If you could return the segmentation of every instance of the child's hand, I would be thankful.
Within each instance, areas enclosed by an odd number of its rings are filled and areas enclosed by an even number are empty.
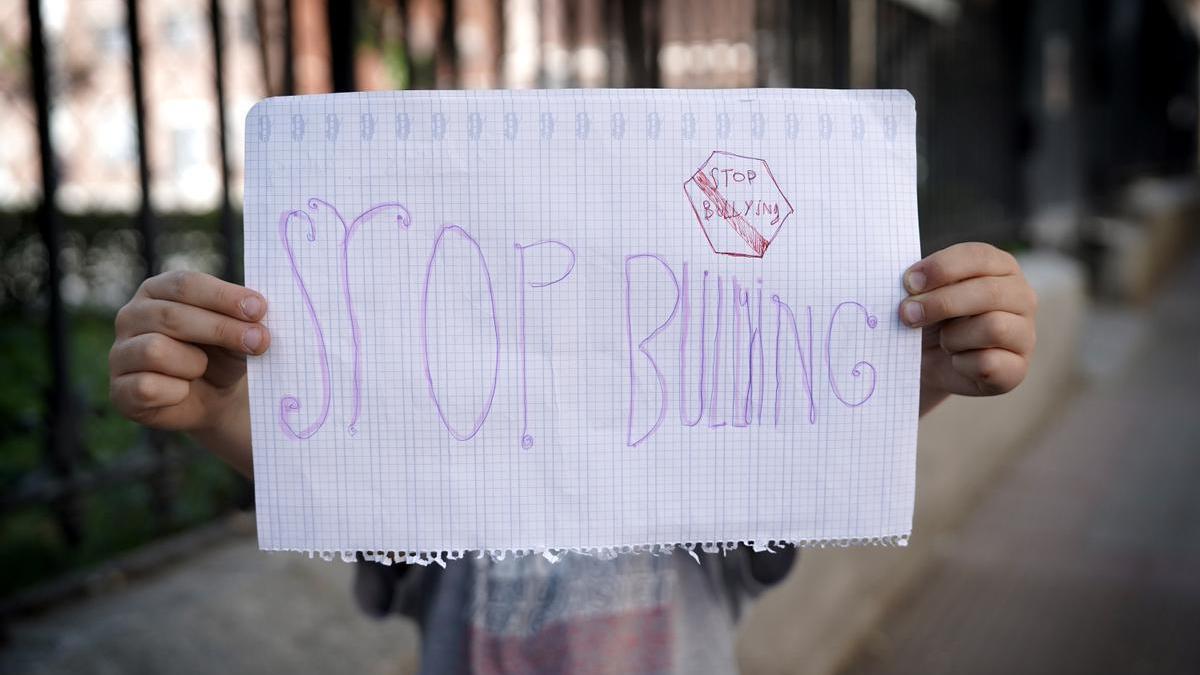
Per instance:
[[[110,353],[110,396],[117,409],[128,418],[147,426],[193,432],[215,452],[243,471],[248,471],[250,447],[245,355],[263,353],[269,345],[269,334],[260,321],[266,313],[266,300],[258,293],[205,274],[190,272],[169,272],[145,280],[131,301],[116,314],[116,338]]]
[[[1035,344],[1034,316],[1037,308],[1036,294],[1027,282],[1013,256],[987,244],[963,243],[938,251],[910,267],[904,277],[905,288],[912,294],[899,307],[901,320],[912,327],[924,327],[921,382],[921,413],[930,410],[950,394],[981,396],[1000,394],[1012,390],[1024,379]]]

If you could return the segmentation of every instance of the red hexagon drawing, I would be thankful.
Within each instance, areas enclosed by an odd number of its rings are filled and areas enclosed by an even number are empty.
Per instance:
[[[684,184],[684,190],[706,239],[715,253],[740,257],[762,257],[794,209],[781,190],[768,165],[763,159],[722,151],[713,151],[702,165]]]

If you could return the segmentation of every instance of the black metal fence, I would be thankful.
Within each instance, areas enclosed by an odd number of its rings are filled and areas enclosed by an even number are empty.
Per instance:
[[[1020,170],[1023,121],[1018,86],[1022,66],[1020,34],[1025,2],[960,3],[956,17],[938,17],[913,8],[922,3],[845,0],[758,0],[752,36],[757,61],[752,86],[839,87],[863,84],[910,89],[918,99],[922,229],[927,249],[968,237],[1013,245],[1021,240]],[[50,374],[43,419],[36,430],[45,451],[43,464],[8,484],[0,498],[0,518],[28,509],[50,509],[63,538],[74,546],[84,537],[86,496],[116,484],[139,483],[150,486],[150,507],[164,531],[177,521],[174,506],[178,480],[189,455],[175,435],[149,432],[120,459],[99,466],[91,462],[79,429],[96,407],[81,399],[71,347],[71,317],[62,296],[64,219],[57,208],[58,158],[51,131],[52,87],[41,1],[28,0],[30,91],[36,113],[41,195],[35,219],[45,253],[44,316]],[[622,72],[607,79],[628,86],[660,86],[664,11],[696,11],[687,3],[622,1],[603,17],[611,34],[620,36]],[[160,270],[159,243],[165,214],[155,213],[151,201],[152,171],[147,149],[147,106],[138,0],[126,0],[132,109],[136,120],[138,209],[130,218],[140,236],[140,254],[147,276]],[[208,1],[208,36],[215,68],[210,95],[217,122],[220,180],[217,222],[225,278],[240,278],[240,230],[231,197],[222,6],[220,0]],[[361,2],[330,0],[325,3],[331,88],[338,91],[355,89],[355,30],[361,26]],[[295,49],[301,38],[293,23],[293,0],[277,0],[282,15],[283,73],[278,93],[291,93],[296,89]],[[448,54],[449,84],[455,79],[454,0],[444,2],[438,52]],[[427,86],[439,81],[421,55],[407,53],[411,83]],[[580,2],[565,1],[568,18],[578,16]],[[103,353],[86,353],[82,358],[104,360]],[[500,22],[496,39],[502,45],[505,26]],[[865,6],[870,24],[859,23]],[[411,10],[400,0],[400,16]]]
[[[95,462],[82,438],[82,426],[88,416],[113,413],[84,395],[76,374],[71,338],[71,320],[62,293],[63,278],[64,218],[58,209],[59,166],[61,161],[51,134],[52,83],[41,1],[27,0],[29,82],[35,113],[41,195],[33,216],[45,255],[43,292],[48,380],[43,421],[33,432],[42,436],[44,463],[11,482],[0,496],[0,517],[7,519],[22,510],[44,508],[52,512],[62,538],[70,548],[78,548],[85,539],[86,496],[120,485],[143,482],[149,489],[149,509],[159,532],[169,531],[179,524],[176,502],[179,477],[191,456],[185,440],[176,435],[147,430],[140,434],[141,441],[113,461]],[[138,0],[126,0],[126,34],[129,42],[131,97],[136,125],[137,172],[140,195],[139,206],[132,219],[140,238],[140,257],[147,277],[160,271],[159,241],[160,221],[151,206],[151,172],[146,139],[146,105]],[[212,97],[217,122],[221,183],[218,218],[225,279],[240,279],[240,234],[230,197],[229,159],[226,138],[226,110],[222,58],[224,52],[220,1],[209,1],[210,39],[215,66]],[[88,353],[85,358],[105,361],[105,353]],[[249,499],[249,491],[242,489],[240,501]],[[17,605],[4,607],[10,612],[21,608]]]

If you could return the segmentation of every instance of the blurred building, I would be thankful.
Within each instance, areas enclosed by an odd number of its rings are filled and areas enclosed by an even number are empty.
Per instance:
[[[924,217],[938,242],[964,235],[1004,241],[1031,237],[1063,243],[1096,196],[1136,174],[1189,170],[1196,155],[1196,1],[1190,0],[866,0],[755,1],[433,0],[330,2],[319,0],[42,1],[53,101],[53,141],[61,168],[59,206],[69,212],[135,210],[139,200],[127,6],[139,7],[152,206],[161,211],[214,209],[221,195],[211,20],[214,6],[221,13],[230,187],[235,203],[240,192],[241,119],[253,102],[268,95],[354,89],[613,86],[728,87],[754,86],[899,87],[913,90],[920,111]],[[0,76],[5,104],[0,111],[0,209],[27,208],[37,200],[36,138],[24,54],[29,39],[26,12],[19,0],[0,1]]]
[[[139,199],[136,128],[130,78],[130,45],[126,28],[125,4],[119,0],[53,1],[42,2],[52,81],[52,133],[59,160],[60,179],[59,206],[69,212],[136,210]],[[141,3],[142,46],[147,110],[147,145],[151,166],[153,206],[161,210],[213,209],[220,189],[216,142],[211,40],[209,36],[207,3],[203,0]],[[0,155],[0,209],[31,205],[39,194],[36,134],[24,60],[18,56],[26,49],[28,28],[23,3],[10,0],[0,4],[0,34],[6,59],[0,69],[7,104],[0,109],[0,128],[4,129],[5,140]],[[251,0],[226,0],[226,47],[232,62],[250,63],[259,45]],[[253,68],[238,67],[226,72],[228,112],[234,120],[263,95],[261,72]],[[240,146],[240,125],[230,124],[231,148]]]

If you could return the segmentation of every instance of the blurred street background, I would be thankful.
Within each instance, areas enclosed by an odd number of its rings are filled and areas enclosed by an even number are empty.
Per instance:
[[[146,275],[182,267],[240,279],[243,118],[253,104],[266,96],[378,89],[584,87],[810,87],[907,88],[917,100],[921,242],[926,253],[959,241],[984,240],[1016,253],[1041,298],[1038,353],[1027,384],[996,401],[952,400],[921,422],[916,526],[909,548],[806,551],[792,576],[755,606],[741,626],[738,658],[751,673],[1200,673],[1200,151],[1200,0],[159,0],[0,0],[0,673],[413,672],[419,660],[415,627],[400,620],[370,622],[351,603],[350,566],[256,551],[250,488],[183,436],[145,431],[119,417],[107,400],[107,356],[114,314]]]

